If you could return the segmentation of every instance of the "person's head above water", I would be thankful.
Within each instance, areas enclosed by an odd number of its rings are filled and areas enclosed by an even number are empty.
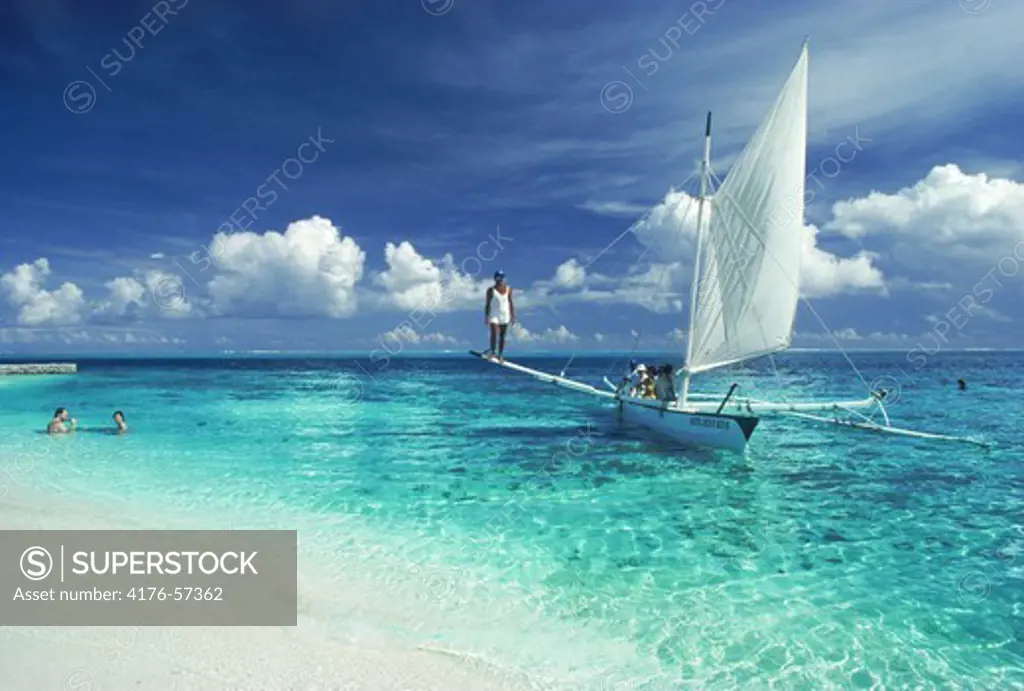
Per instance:
[[[114,412],[112,417],[115,422],[121,422],[125,421],[124,413],[119,410]]]
[[[67,413],[66,409],[62,407],[59,407],[55,410],[54,417],[55,418],[64,420],[63,419],[67,417]]]

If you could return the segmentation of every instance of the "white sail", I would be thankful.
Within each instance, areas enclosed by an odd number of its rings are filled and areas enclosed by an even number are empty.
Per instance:
[[[783,350],[790,345],[799,293],[799,278],[806,164],[806,114],[808,53],[806,43],[797,63],[770,110],[710,203],[710,221],[702,232],[696,307],[691,317],[692,343],[686,371],[693,373]]]

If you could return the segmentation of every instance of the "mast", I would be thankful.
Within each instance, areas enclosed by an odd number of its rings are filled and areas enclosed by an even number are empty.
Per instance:
[[[702,232],[704,209],[706,200],[708,171],[710,166],[711,128],[711,111],[707,113],[704,151],[700,169],[700,187],[698,205],[696,240],[696,252],[692,282],[686,358],[684,365],[684,377],[681,401],[682,406],[687,403],[690,378],[689,365],[692,360],[695,317],[697,308],[697,294],[700,278],[700,268],[702,248]]]

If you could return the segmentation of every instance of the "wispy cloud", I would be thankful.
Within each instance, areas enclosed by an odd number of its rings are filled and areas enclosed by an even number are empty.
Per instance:
[[[634,218],[645,213],[650,207],[646,205],[617,201],[601,201],[589,200],[579,206],[581,208],[602,215],[628,218],[632,217]]]

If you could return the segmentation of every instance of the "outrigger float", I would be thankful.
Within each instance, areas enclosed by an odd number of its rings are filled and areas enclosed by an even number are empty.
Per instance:
[[[763,416],[783,415],[845,427],[907,437],[988,445],[981,440],[892,427],[884,405],[885,391],[872,391],[862,400],[770,401],[735,395],[736,383],[724,394],[705,394],[689,391],[693,375],[782,352],[790,346],[799,299],[799,273],[805,197],[808,46],[805,42],[798,60],[770,110],[714,195],[708,195],[710,183],[711,113],[707,116],[698,201],[695,266],[690,294],[689,336],[679,398],[670,402],[632,396],[606,379],[607,390],[565,377],[535,370],[510,361],[499,361],[475,350],[469,353],[507,369],[578,392],[609,400],[617,405],[626,421],[646,427],[684,443],[742,452]],[[882,425],[865,414],[869,410],[881,415]]]

